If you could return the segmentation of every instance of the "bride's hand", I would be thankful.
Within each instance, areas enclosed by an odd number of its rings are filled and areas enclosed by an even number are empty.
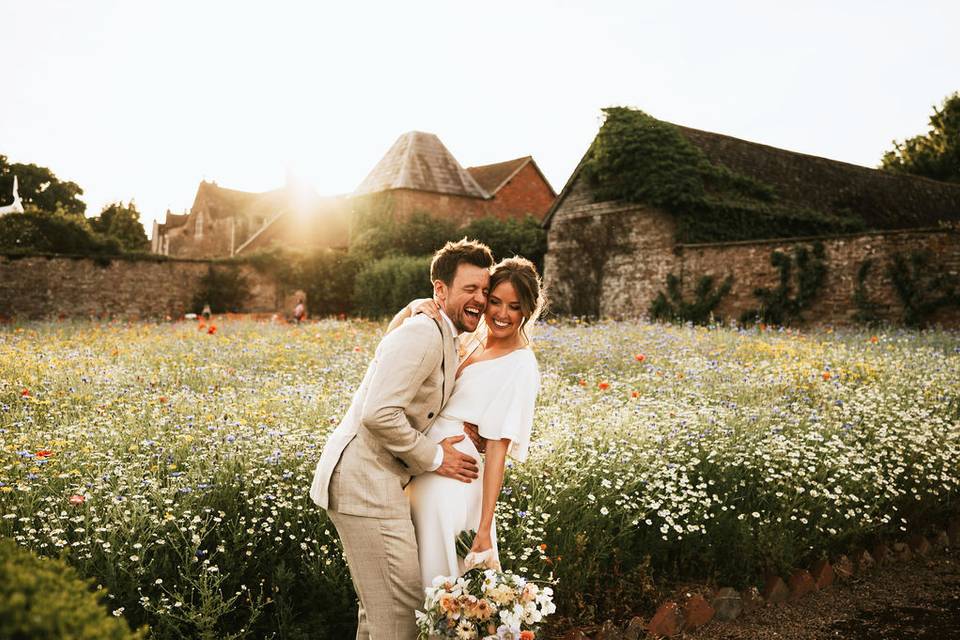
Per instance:
[[[492,549],[492,538],[490,532],[478,532],[475,536],[470,551],[475,553],[479,553],[487,550]]]
[[[430,299],[422,302],[414,308],[412,315],[422,313],[435,320],[439,320],[440,316],[439,309],[439,304],[434,300]]]
[[[475,537],[470,552],[463,561],[467,570],[471,568],[479,566],[499,570],[501,569],[499,559],[492,545],[492,540],[489,532],[485,533],[478,533]]]

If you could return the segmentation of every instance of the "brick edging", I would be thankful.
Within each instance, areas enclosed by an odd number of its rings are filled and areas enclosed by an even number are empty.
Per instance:
[[[852,548],[849,553],[836,556],[832,563],[826,556],[818,560],[808,569],[798,568],[787,579],[775,574],[767,575],[762,588],[750,587],[740,591],[728,586],[717,590],[704,589],[704,593],[687,594],[683,600],[668,600],[662,603],[649,621],[635,616],[622,631],[608,621],[593,635],[593,640],[637,640],[645,635],[652,638],[673,637],[693,631],[712,621],[723,622],[733,621],[767,605],[784,606],[801,599],[811,593],[830,588],[835,581],[847,581],[855,575],[868,573],[875,565],[906,561],[918,556],[925,557],[948,548],[960,548],[960,516],[953,516],[945,529],[935,529],[930,537],[917,533],[895,542],[878,541],[870,550],[860,547]],[[575,629],[564,636],[564,640],[592,640],[581,630]]]

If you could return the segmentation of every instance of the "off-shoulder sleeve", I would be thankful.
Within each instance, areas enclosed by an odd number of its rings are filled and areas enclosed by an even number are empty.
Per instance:
[[[535,406],[540,384],[540,377],[536,359],[532,352],[527,351],[512,362],[504,362],[509,370],[501,379],[501,383],[492,390],[492,400],[487,406],[477,424],[481,435],[489,440],[510,439],[511,443],[508,454],[519,462],[526,461],[534,417]]]

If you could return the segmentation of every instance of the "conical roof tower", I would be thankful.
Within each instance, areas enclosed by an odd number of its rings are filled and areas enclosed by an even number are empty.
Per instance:
[[[400,136],[386,154],[371,171],[356,190],[353,195],[363,195],[397,189],[409,189],[485,199],[491,197],[457,161],[436,135],[417,131],[411,131]]]

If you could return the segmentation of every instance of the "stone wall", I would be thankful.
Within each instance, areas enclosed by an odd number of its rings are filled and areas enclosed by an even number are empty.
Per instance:
[[[548,231],[548,251],[545,257],[544,278],[552,311],[559,314],[635,317],[642,316],[676,262],[673,253],[675,225],[672,217],[660,211],[617,202],[594,202],[592,194],[582,181],[576,181],[569,190]]]
[[[159,260],[124,258],[105,259],[84,257],[40,256],[17,257],[0,255],[0,318],[35,319],[114,317],[134,319],[143,318],[177,318],[193,310],[191,304],[199,288],[201,279],[214,264],[208,261],[192,260]],[[268,313],[282,310],[284,292],[272,279],[248,265],[240,265],[240,270],[250,286],[250,295],[240,312]]]
[[[716,309],[719,319],[738,319],[743,312],[759,307],[753,292],[758,287],[776,288],[780,273],[771,264],[771,253],[776,250],[791,254],[795,245],[811,246],[817,239],[824,244],[827,268],[826,279],[803,320],[825,324],[853,324],[857,307],[854,300],[858,269],[866,258],[874,261],[864,287],[880,318],[896,323],[901,317],[902,307],[886,270],[894,253],[923,252],[950,274],[960,275],[960,232],[942,229],[877,232],[833,237],[685,245],[674,243],[674,218],[660,210],[616,202],[593,202],[593,195],[581,179],[570,186],[561,206],[554,213],[548,233],[548,251],[545,261],[545,278],[553,312],[560,314],[591,314],[590,300],[595,300],[594,312],[604,317],[623,318],[645,316],[658,293],[666,290],[666,277],[671,273],[680,277],[688,300],[700,276],[713,275],[718,285],[729,273],[733,275],[732,289]],[[939,311],[931,321],[949,326],[960,326],[960,308]]]
[[[774,240],[761,242],[678,245],[674,273],[682,278],[686,287],[690,289],[701,275],[714,275],[717,282],[732,273],[734,280],[730,293],[718,304],[717,315],[724,318],[737,318],[742,312],[759,306],[753,292],[757,287],[775,288],[780,273],[770,262],[771,252],[778,250],[790,255],[798,244],[809,247],[818,239],[824,245],[827,270],[822,288],[805,315],[807,319],[826,324],[852,324],[857,308],[854,299],[858,272],[862,263],[869,258],[873,264],[864,285],[870,302],[874,304],[877,315],[885,321],[898,322],[903,308],[887,271],[894,254],[924,253],[954,277],[960,275],[960,233],[943,230],[912,230],[869,233],[816,239]],[[931,321],[960,327],[960,309],[941,309]]]

